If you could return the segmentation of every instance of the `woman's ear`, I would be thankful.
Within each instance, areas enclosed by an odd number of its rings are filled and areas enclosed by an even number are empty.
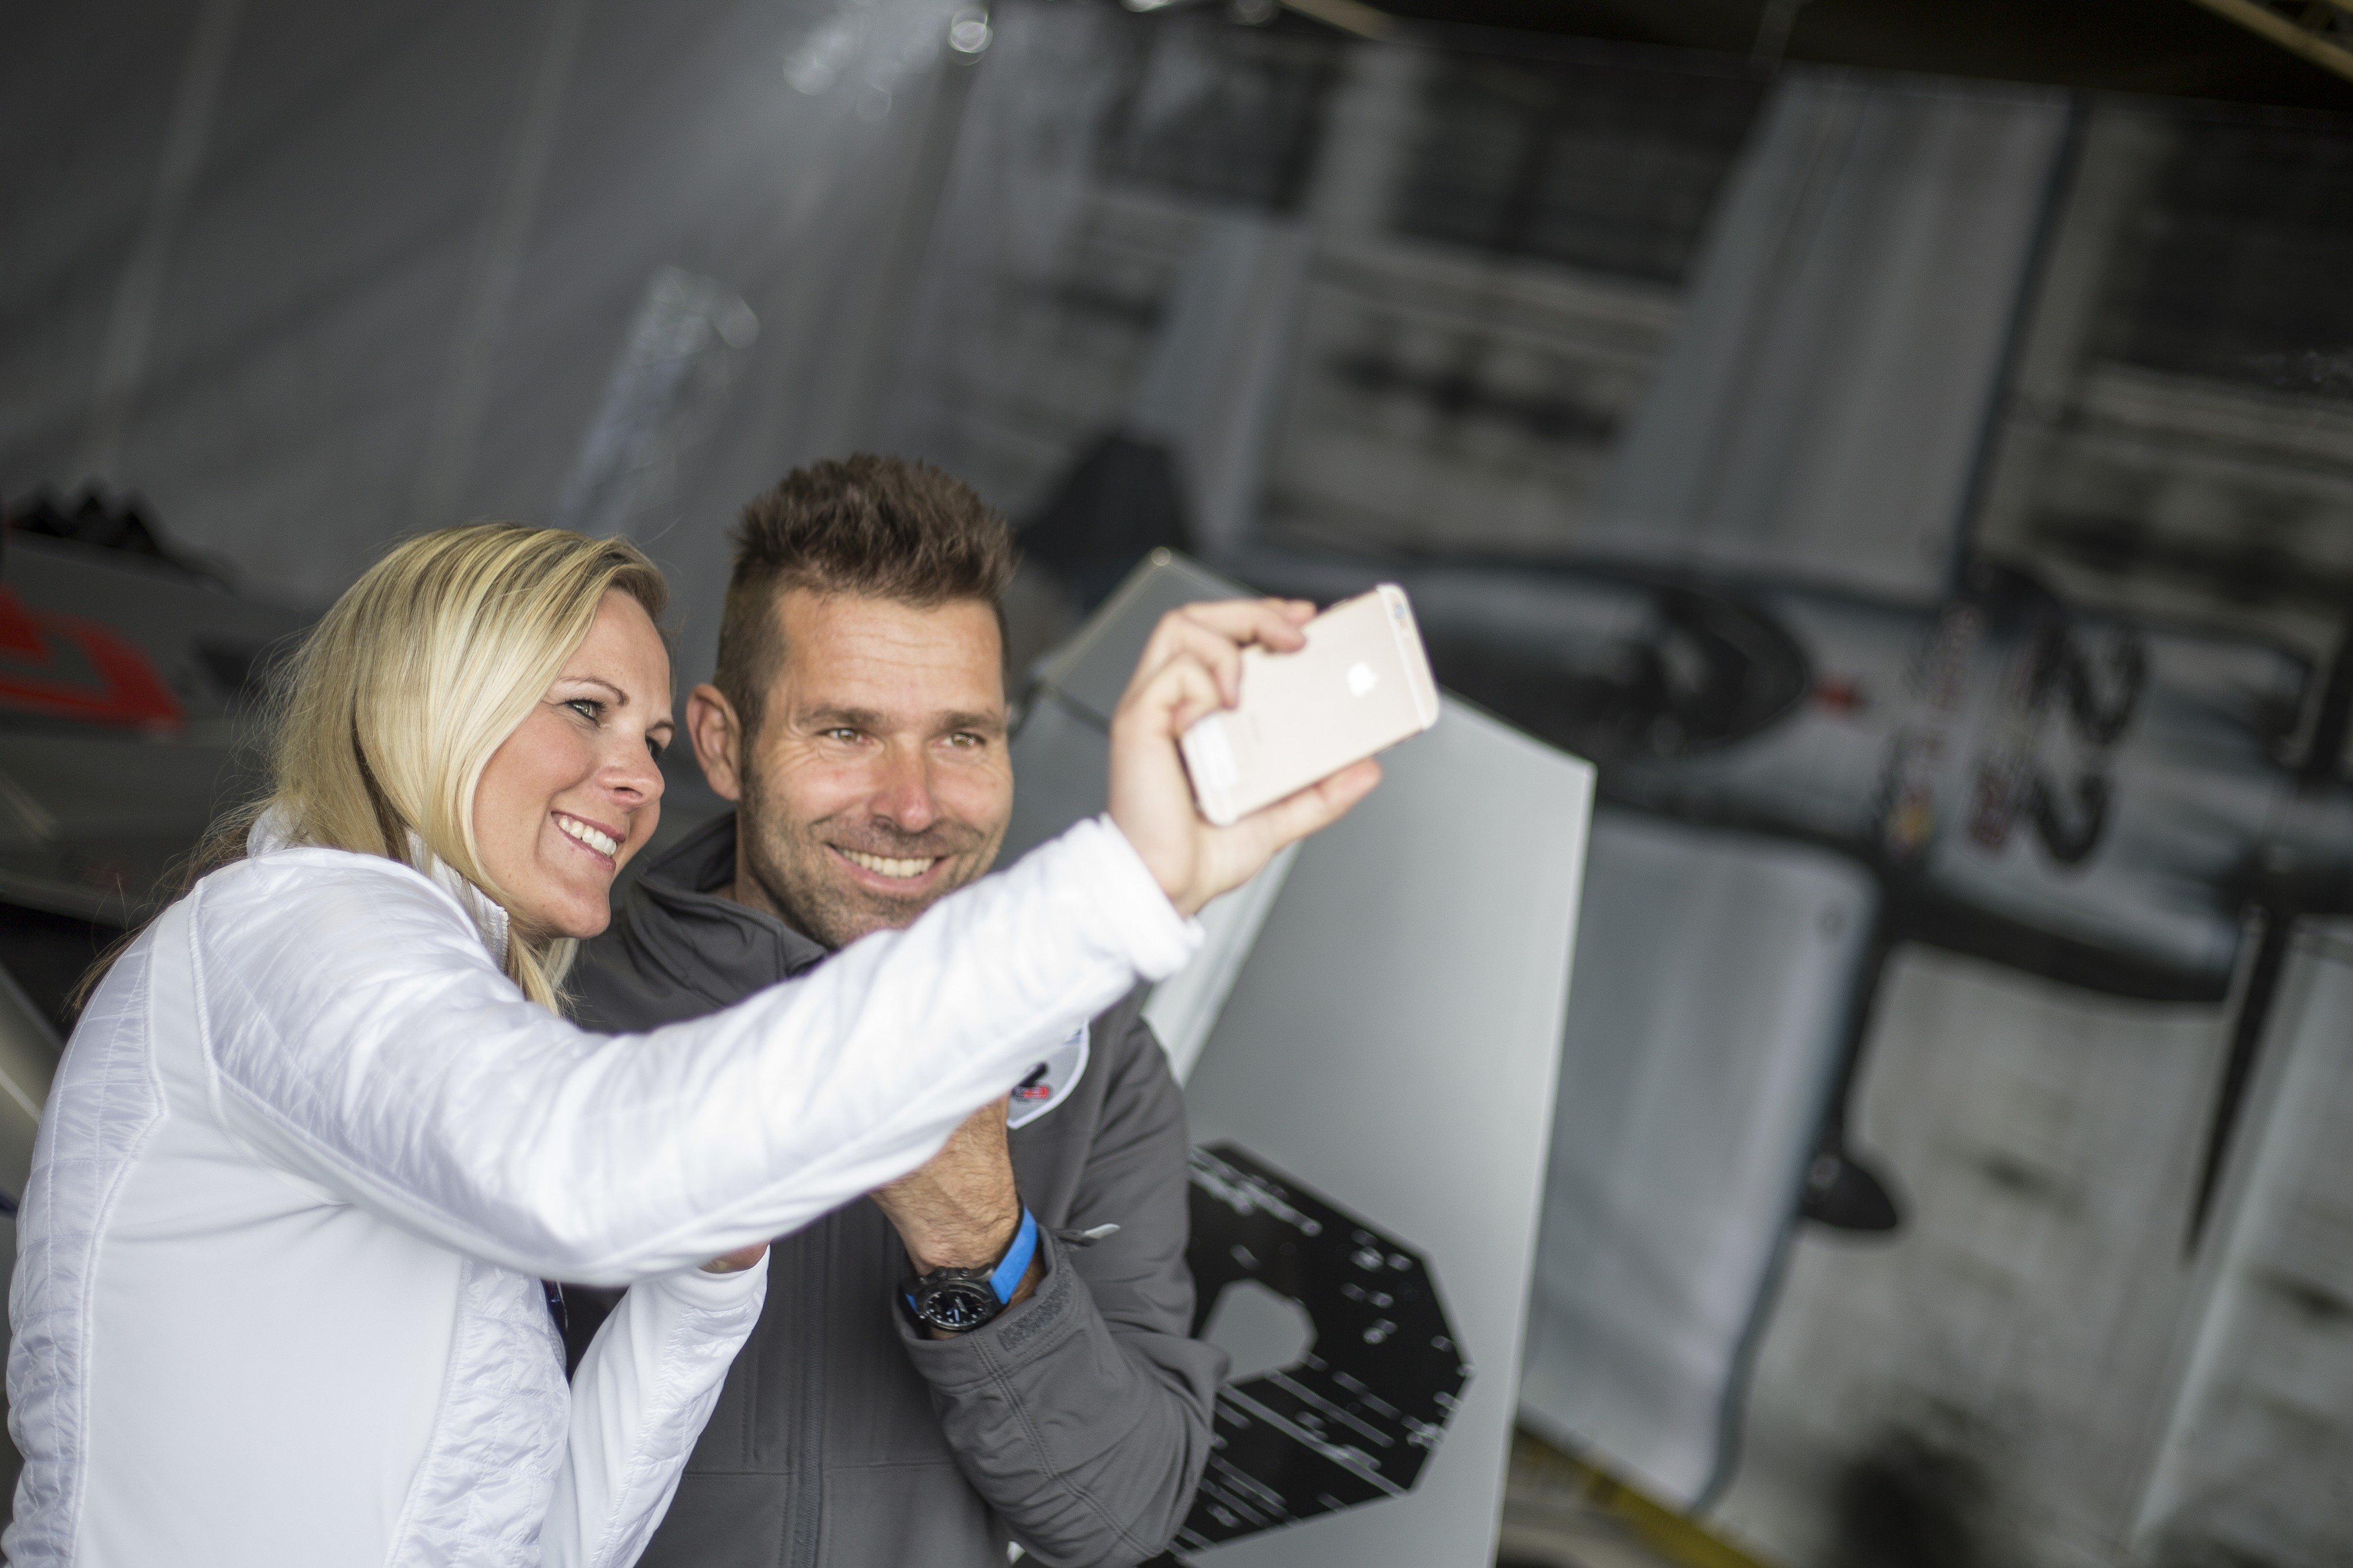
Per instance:
[[[685,705],[685,726],[706,780],[714,793],[731,803],[741,800],[745,742],[744,728],[731,702],[716,687],[706,683],[693,688]]]

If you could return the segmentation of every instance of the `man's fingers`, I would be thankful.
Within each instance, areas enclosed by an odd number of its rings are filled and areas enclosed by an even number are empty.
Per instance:
[[[1227,706],[1239,700],[1241,668],[1241,646],[1232,639],[1178,614],[1170,617],[1161,659],[1154,673],[1178,657],[1190,656],[1210,672]]]
[[[1180,657],[1165,668],[1160,679],[1176,692],[1166,710],[1166,734],[1171,738],[1181,737],[1195,722],[1228,705],[1227,690],[1211,669],[1188,656]]]
[[[1299,628],[1317,612],[1312,603],[1295,600],[1244,599],[1198,602],[1174,613],[1189,622],[1238,643],[1258,643],[1279,651],[1293,650],[1304,643]]]
[[[1172,739],[1182,734],[1194,721],[1223,706],[1223,692],[1212,670],[1189,651],[1180,650],[1143,682],[1123,705],[1157,736]]]
[[[1146,644],[1136,670],[1135,679],[1139,683],[1183,648],[1201,652],[1204,635],[1235,650],[1255,642],[1278,651],[1291,651],[1304,644],[1299,628],[1317,612],[1309,601],[1254,600],[1208,601],[1183,606],[1164,615]]]
[[[1268,857],[1287,845],[1336,822],[1375,788],[1383,775],[1378,763],[1366,758],[1263,809],[1235,826],[1233,832],[1249,831],[1259,837]]]

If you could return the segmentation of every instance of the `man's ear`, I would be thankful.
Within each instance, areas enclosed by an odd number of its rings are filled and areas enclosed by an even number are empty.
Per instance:
[[[742,772],[745,763],[744,725],[729,700],[716,687],[706,683],[695,687],[686,701],[685,726],[706,780],[714,793],[729,802],[740,801]]]

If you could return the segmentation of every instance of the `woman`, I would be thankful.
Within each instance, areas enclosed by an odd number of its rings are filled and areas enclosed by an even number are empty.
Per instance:
[[[20,1215],[9,1375],[12,1427],[26,1459],[4,1549],[14,1564],[629,1563],[659,1515],[764,1291],[763,1242],[918,1166],[968,1112],[1008,1090],[1036,1054],[1135,983],[1174,971],[1198,940],[1190,913],[1372,786],[1363,768],[1223,833],[1194,816],[1172,742],[1187,723],[1236,694],[1240,643],[1297,647],[1304,605],[1201,605],[1163,623],[1113,722],[1111,811],[929,912],[726,1013],[638,1038],[585,1036],[553,1011],[572,942],[604,928],[611,879],[655,827],[670,716],[659,574],[627,543],[496,524],[429,534],[396,549],[333,606],[294,662],[276,742],[274,787],[236,860],[203,878],[127,949],[95,992],[58,1074]],[[634,1284],[567,1387],[541,1279]]]

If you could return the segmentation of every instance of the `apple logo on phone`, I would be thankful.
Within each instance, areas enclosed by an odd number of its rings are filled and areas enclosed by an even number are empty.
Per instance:
[[[1350,695],[1361,698],[1372,691],[1377,683],[1378,676],[1370,664],[1360,661],[1351,665],[1345,677]]]

